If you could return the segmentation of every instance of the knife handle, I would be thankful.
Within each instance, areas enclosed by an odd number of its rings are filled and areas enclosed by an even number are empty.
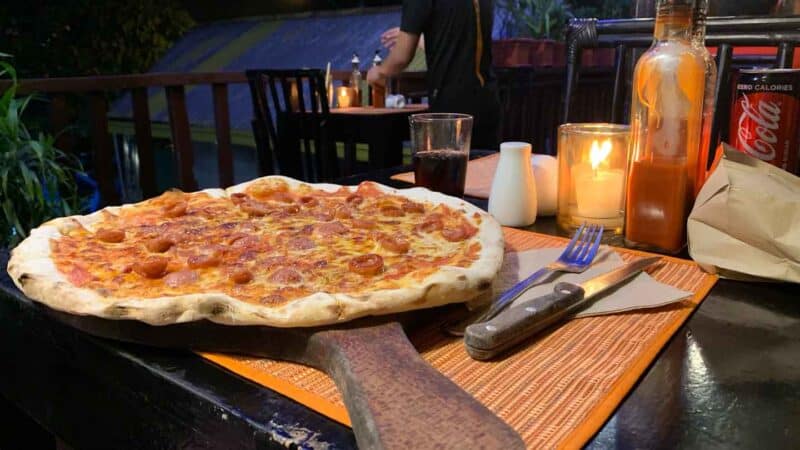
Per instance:
[[[585,293],[580,286],[564,282],[555,285],[552,293],[523,302],[508,309],[489,321],[470,325],[465,330],[465,344],[467,351],[473,359],[480,360],[490,359],[509,348],[559,321],[574,311],[582,302]]]

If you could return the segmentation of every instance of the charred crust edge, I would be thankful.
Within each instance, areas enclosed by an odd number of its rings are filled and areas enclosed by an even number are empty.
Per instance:
[[[27,273],[23,273],[17,278],[17,282],[18,282],[20,286],[24,286],[27,282],[33,279],[32,275]]]

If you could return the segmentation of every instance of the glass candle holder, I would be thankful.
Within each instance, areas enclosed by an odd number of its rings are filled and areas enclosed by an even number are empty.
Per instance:
[[[340,86],[336,88],[336,96],[337,104],[339,108],[346,108],[354,106],[354,102],[356,95],[355,89],[351,87],[347,86]]]
[[[624,208],[630,128],[624,125],[601,123],[562,124],[558,131],[558,155],[559,165],[557,221],[562,230],[570,234],[584,222],[600,224],[604,226],[604,242],[612,242],[613,238],[621,241],[624,222]]]

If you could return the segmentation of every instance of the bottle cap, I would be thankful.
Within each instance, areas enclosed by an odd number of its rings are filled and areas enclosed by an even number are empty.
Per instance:
[[[352,64],[359,64],[360,62],[360,61],[357,54],[355,52],[351,61]]]

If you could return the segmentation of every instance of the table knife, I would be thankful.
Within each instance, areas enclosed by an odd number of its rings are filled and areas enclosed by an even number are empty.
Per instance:
[[[472,358],[478,360],[490,359],[544,329],[574,314],[588,305],[599,296],[625,283],[647,267],[660,259],[660,257],[648,257],[624,265],[609,272],[578,284],[559,282],[554,287],[553,292],[512,306],[492,319],[487,321],[470,325],[466,328],[464,338],[467,351]]]

